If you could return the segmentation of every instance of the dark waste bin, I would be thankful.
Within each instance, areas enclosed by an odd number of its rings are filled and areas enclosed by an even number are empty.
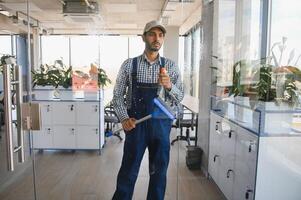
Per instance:
[[[201,167],[202,153],[202,149],[200,147],[196,146],[187,146],[186,157],[186,163],[187,167],[191,170],[200,169]]]

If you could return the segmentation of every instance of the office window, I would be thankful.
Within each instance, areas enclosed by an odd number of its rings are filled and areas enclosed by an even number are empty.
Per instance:
[[[178,63],[179,67],[178,65],[181,75],[182,80],[183,82],[184,66],[184,54],[185,50],[184,48],[185,38],[184,36],[180,36],[179,39],[179,56]]]
[[[218,87],[232,86],[232,72],[234,61],[234,56],[235,34],[235,28],[236,0],[221,0],[214,4],[217,11],[215,14],[214,21],[214,31],[216,35],[213,38],[217,40],[214,49],[213,55],[216,56],[216,59],[213,59],[213,65],[218,67],[217,86]]]
[[[297,67],[301,70],[301,39],[300,41],[301,28],[300,24],[301,20],[301,14],[300,9],[301,5],[301,1],[297,0],[289,0],[285,1],[281,0],[272,0],[272,8],[271,13],[272,11],[271,24],[270,47],[269,49],[273,48],[273,52],[278,62],[278,66],[293,66]],[[284,39],[285,43],[282,55],[278,45],[274,45],[283,41]]]
[[[100,66],[104,69],[105,69],[108,75],[108,76],[112,81],[112,85],[109,86],[105,88],[105,103],[109,102],[112,99],[113,95],[113,87],[115,83],[119,69],[122,64],[128,57],[128,39],[127,37],[117,36],[101,36],[100,39]]]
[[[248,67],[241,68],[241,73],[240,80],[242,84],[246,85],[255,84],[259,77],[254,77],[254,71],[256,71],[255,67],[258,67],[258,64],[261,57],[260,53],[261,47],[261,13],[260,15],[261,0],[255,0],[251,1],[247,0],[237,1],[236,10],[237,14],[235,28],[235,49],[234,60],[235,62],[243,60],[246,62]]]
[[[12,52],[11,37],[10,35],[6,35],[4,36],[0,36],[0,56],[1,58],[1,54],[10,54],[11,56]]]
[[[142,54],[144,50],[145,46],[145,43],[143,41],[141,36],[130,36],[129,38],[128,36],[129,42],[129,57],[132,58]]]
[[[71,65],[74,69],[78,68],[87,72],[90,68],[91,63],[93,63],[99,65],[99,37],[97,36],[72,36],[70,37],[71,45],[70,53],[71,59]]]
[[[41,63],[44,64],[53,65],[55,60],[62,60],[64,64],[69,65],[70,65],[69,60],[69,37],[67,36],[41,36],[41,55],[42,60]]]
[[[184,54],[184,68],[183,79],[184,89],[184,93],[187,94],[191,95],[192,94],[191,77],[191,45],[192,41],[191,34],[190,34],[185,37],[184,48],[185,49]]]
[[[193,31],[192,36],[193,43],[192,54],[192,59],[191,72],[192,90],[192,96],[198,97],[199,87],[199,71],[200,67],[201,43],[200,39],[201,37],[201,31],[200,27],[198,27]]]

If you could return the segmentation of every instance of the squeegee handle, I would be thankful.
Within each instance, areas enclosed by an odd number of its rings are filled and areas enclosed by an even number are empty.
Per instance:
[[[151,118],[152,116],[153,115],[148,115],[138,120],[136,120],[135,124],[138,124]],[[114,131],[114,133],[115,133],[119,132],[123,130],[123,128],[121,128]]]

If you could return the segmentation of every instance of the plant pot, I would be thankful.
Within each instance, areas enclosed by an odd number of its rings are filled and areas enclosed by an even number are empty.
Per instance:
[[[230,119],[234,119],[235,115],[234,110],[234,96],[230,96],[229,99],[229,100],[227,104],[227,115]]]
[[[87,100],[98,100],[99,98],[99,91],[84,91],[84,99]]]
[[[277,104],[274,102],[263,102],[259,101],[257,105],[256,110],[258,110],[257,115],[259,116],[255,117],[254,115],[254,120],[253,124],[257,124],[261,126],[260,127],[260,134],[287,134],[291,132],[291,130],[293,119],[293,112],[294,108],[290,106],[286,103],[284,102]],[[260,124],[259,124],[259,120],[260,120]]]
[[[54,91],[54,87],[52,86],[36,86],[33,90],[33,98],[36,100],[48,100],[53,99]]]
[[[253,116],[252,111],[250,106],[250,102],[249,97],[237,96],[234,98],[235,104],[234,108],[235,112],[235,120],[239,121],[240,122],[246,123],[250,125],[252,125],[253,119],[252,121]]]
[[[67,89],[65,88],[61,89],[60,87],[59,91],[60,95],[59,93],[59,98],[62,100],[72,100],[74,97],[73,91],[69,88]]]

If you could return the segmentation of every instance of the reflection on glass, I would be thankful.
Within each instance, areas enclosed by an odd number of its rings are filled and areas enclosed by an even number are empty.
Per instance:
[[[281,55],[281,51],[275,49],[275,57],[278,58],[282,57],[278,64],[281,66],[289,66],[289,65],[301,68],[301,58],[299,57],[301,53],[301,39],[300,41],[301,27],[297,25],[300,24],[301,18],[300,8],[301,6],[301,2],[297,0],[291,0],[285,1],[277,0],[273,0],[272,3],[271,34],[270,36],[271,40],[270,45],[272,49],[274,44],[281,42],[286,37],[286,43],[284,47],[286,52]],[[294,54],[294,59],[290,59],[291,55]]]
[[[193,96],[198,97],[199,87],[199,75],[200,59],[201,51],[200,53],[201,47],[200,39],[201,35],[200,28],[199,26],[193,33],[192,35],[193,39],[193,48],[192,65],[192,70],[191,72],[193,88]]]
[[[276,99],[283,102],[287,103],[291,106],[295,106],[300,107],[301,101],[301,50],[300,48],[301,44],[300,36],[301,32],[301,27],[296,25],[300,23],[301,17],[300,9],[301,2],[296,0],[290,0],[285,2],[278,0],[276,0],[272,2],[271,32],[270,39],[270,50],[269,55],[271,58],[271,63],[274,67],[273,72],[273,83],[276,88]]]
[[[221,87],[230,86],[232,85],[232,70],[234,55],[234,48],[235,42],[234,44],[235,28],[235,0],[228,1],[222,0],[216,4],[218,12],[217,11],[217,16],[215,19],[215,28],[217,31],[217,51],[215,55],[218,61],[216,64],[218,68],[218,72],[222,75],[217,77],[217,85]]]
[[[184,59],[184,69],[183,78],[184,90],[185,94],[192,94],[192,89],[190,76],[191,68],[191,44],[192,40],[191,35],[190,33],[189,35],[185,37],[184,48],[185,48]]]

